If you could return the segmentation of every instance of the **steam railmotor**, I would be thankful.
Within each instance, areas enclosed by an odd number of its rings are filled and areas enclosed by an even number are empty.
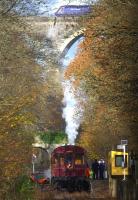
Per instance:
[[[51,157],[51,182],[54,187],[61,188],[65,188],[69,190],[81,190],[90,191],[91,186],[89,177],[88,176],[87,172],[88,164],[87,166],[86,152],[82,147],[71,145],[67,145],[58,147],[52,152]]]

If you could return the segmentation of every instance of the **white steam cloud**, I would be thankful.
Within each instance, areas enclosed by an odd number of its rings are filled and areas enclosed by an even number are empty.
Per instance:
[[[75,140],[78,134],[78,129],[80,125],[81,113],[81,109],[79,104],[78,106],[78,102],[76,98],[75,97],[72,84],[71,81],[64,80],[64,77],[63,80],[62,84],[64,93],[63,105],[64,103],[63,113],[62,117],[64,118],[66,123],[66,127],[65,131],[68,136],[68,143],[71,144],[75,144]],[[63,60],[64,69],[68,66],[70,62],[74,57],[77,51],[77,47],[79,43],[83,38],[80,38],[71,48],[68,52],[66,56]],[[47,35],[53,42],[56,37],[57,34],[58,36],[58,31],[60,28],[59,26],[58,29],[55,25],[54,27],[50,27],[48,31]]]
[[[65,131],[68,136],[68,143],[71,144],[75,144],[75,140],[77,135],[78,135],[78,130],[80,123],[80,116],[78,112],[79,110],[79,106],[77,101],[73,93],[73,89],[72,85],[70,81],[65,81],[64,83],[63,81],[64,96],[63,103],[65,106],[63,110],[63,118],[65,119],[66,123],[66,129]]]

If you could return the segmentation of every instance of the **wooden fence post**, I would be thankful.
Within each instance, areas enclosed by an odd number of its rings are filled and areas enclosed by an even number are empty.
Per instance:
[[[111,197],[116,198],[117,196],[117,180],[118,179],[109,177],[109,190]]]

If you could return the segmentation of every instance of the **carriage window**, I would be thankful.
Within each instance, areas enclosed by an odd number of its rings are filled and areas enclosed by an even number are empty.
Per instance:
[[[54,165],[58,164],[58,156],[56,154],[52,159],[52,164],[56,164]]]
[[[75,157],[75,165],[80,165],[84,164],[84,155],[80,154],[77,154]]]
[[[68,164],[70,163],[71,165],[73,162],[73,154],[72,153],[68,153],[67,155],[66,153],[65,159],[65,163]]]
[[[116,155],[115,158],[115,166],[118,167],[123,167],[124,160],[124,156],[122,155]],[[127,165],[127,156],[125,156],[125,162],[124,167],[128,166]]]

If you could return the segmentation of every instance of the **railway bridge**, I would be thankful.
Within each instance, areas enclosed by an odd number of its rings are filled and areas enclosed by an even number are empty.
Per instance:
[[[81,17],[70,17],[66,18],[62,17],[56,18],[40,17],[36,16],[29,16],[31,17],[26,17],[25,21],[31,26],[30,31],[30,32],[34,34],[34,36],[42,41],[42,42],[48,39],[52,42],[52,47],[53,45],[52,51],[57,51],[58,53],[58,58],[64,58],[64,57],[69,49],[75,41],[76,41],[81,37],[83,36],[84,32],[84,27],[81,27],[79,22],[80,18]],[[36,164],[39,168],[39,160],[41,159],[43,152],[46,146],[40,139],[41,138],[37,137],[35,139],[35,144],[34,142],[33,147],[38,147],[39,156],[37,157],[41,157],[36,162]],[[53,150],[53,149],[52,145],[50,150],[49,148],[49,152]]]
[[[85,30],[83,26],[82,28],[79,23],[80,18],[78,17],[70,17],[66,18],[61,17],[57,18],[51,18],[34,16],[32,17],[27,17],[27,19],[26,21],[32,26],[32,30],[37,37],[49,38],[52,42],[54,49],[58,51],[60,56],[61,57],[65,55],[73,43],[78,39],[83,36],[84,30]]]

